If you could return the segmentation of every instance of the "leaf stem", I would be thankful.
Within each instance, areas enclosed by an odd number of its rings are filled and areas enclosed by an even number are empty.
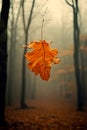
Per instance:
[[[42,18],[42,20],[41,31],[41,40],[43,40],[43,31],[44,23],[44,19],[42,15],[43,20]]]

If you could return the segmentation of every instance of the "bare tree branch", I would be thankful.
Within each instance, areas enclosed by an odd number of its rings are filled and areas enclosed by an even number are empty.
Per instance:
[[[26,32],[26,29],[25,20],[24,7],[24,0],[22,2],[22,10],[23,18],[22,16],[23,20],[23,24],[25,32]]]
[[[31,22],[32,16],[33,11],[35,3],[35,0],[33,0],[30,12],[30,15],[29,16],[27,25],[25,24],[25,20],[24,7],[24,0],[22,0],[22,9],[23,19],[23,23],[25,32],[27,32],[29,28]]]
[[[68,0],[65,0],[68,5],[72,7],[74,6],[74,5],[68,2]],[[72,0],[72,2],[73,4],[73,0]]]
[[[77,14],[79,12],[78,1],[79,0],[76,0],[76,5],[77,9],[76,7]]]
[[[29,15],[28,23],[26,29],[28,30],[29,27],[31,22],[32,16],[33,11],[35,3],[35,0],[33,0],[32,5],[30,12],[30,17]]]
[[[17,15],[15,22],[15,27],[16,25],[20,14],[20,10],[22,5],[22,0],[20,2],[20,3]]]

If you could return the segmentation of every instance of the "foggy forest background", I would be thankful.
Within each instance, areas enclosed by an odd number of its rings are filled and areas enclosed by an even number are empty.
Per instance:
[[[67,105],[69,105],[73,104],[73,106],[77,107],[77,91],[78,91],[77,87],[75,71],[74,60],[74,38],[73,31],[74,33],[73,19],[74,15],[72,6],[67,3],[66,4],[66,0],[42,0],[44,1],[36,0],[11,0],[10,7],[8,25],[8,60],[7,81],[6,104],[9,105],[16,106],[14,107],[19,106],[23,107],[22,105],[26,106],[29,105],[30,100],[34,100],[47,101],[47,99],[50,103],[55,102],[59,102],[59,104],[62,100],[65,102],[69,101]],[[51,71],[51,75],[49,81],[43,81],[39,76],[35,76],[27,67],[27,64],[24,55],[27,50],[21,47],[24,45],[34,40],[40,40],[41,38],[41,28],[43,20],[44,18],[43,38],[47,41],[53,41],[51,45],[54,48],[58,48],[59,52],[58,56],[61,60],[60,64],[56,65],[53,65],[53,67]],[[82,88],[83,97],[82,97],[84,101],[84,106],[86,106],[87,102],[87,93],[86,95],[87,88],[87,79],[86,81],[87,73],[87,0],[79,0],[78,4],[79,8],[78,16],[79,34],[79,50],[78,50],[80,65],[79,63],[80,76],[80,80]],[[75,7],[76,9],[76,7],[75,3],[73,3]],[[1,8],[1,3],[0,5],[0,10]]]

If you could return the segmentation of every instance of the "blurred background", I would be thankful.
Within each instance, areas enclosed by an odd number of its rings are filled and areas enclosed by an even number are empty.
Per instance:
[[[42,104],[47,102],[52,105],[53,104],[56,108],[56,103],[60,105],[62,102],[66,102],[68,106],[72,105],[75,108],[81,109],[87,105],[87,0],[80,0],[77,4],[75,0],[67,2],[67,0],[42,0],[44,1],[38,0],[10,0],[10,6],[8,24],[8,48],[7,79],[6,104],[16,107],[27,108],[31,102],[38,102]],[[49,81],[43,81],[39,76],[35,76],[35,74],[28,69],[26,60],[24,56],[27,50],[21,47],[27,44],[34,40],[40,41],[41,37],[41,32],[42,22],[43,24],[43,38],[47,41],[53,41],[51,47],[59,49],[58,57],[62,60],[59,64],[52,66],[50,77]],[[0,10],[1,8],[1,0],[0,1]]]

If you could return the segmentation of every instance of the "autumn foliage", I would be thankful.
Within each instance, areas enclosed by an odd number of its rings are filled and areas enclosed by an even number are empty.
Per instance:
[[[58,55],[58,51],[57,49],[53,49],[50,47],[50,43],[49,43],[44,40],[39,40],[41,41],[34,41],[27,45],[26,47],[30,49],[32,49],[32,50],[26,53],[25,56],[28,62],[28,68],[37,75],[41,75],[40,76],[42,79],[47,81],[50,77],[50,72],[52,64],[52,63],[57,64],[60,62],[60,58],[59,60],[56,56]]]

